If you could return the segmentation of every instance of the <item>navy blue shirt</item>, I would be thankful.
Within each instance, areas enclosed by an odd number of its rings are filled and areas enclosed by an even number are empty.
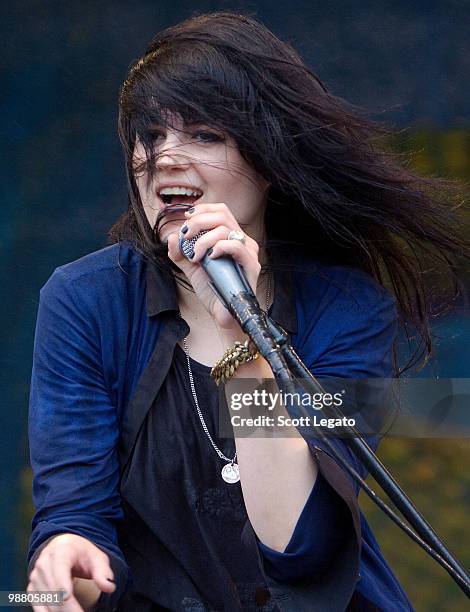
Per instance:
[[[30,439],[35,508],[29,554],[31,569],[40,547],[53,535],[67,532],[85,536],[108,553],[119,585],[113,598],[101,597],[102,605],[112,607],[126,585],[128,566],[118,543],[117,525],[124,518],[119,479],[131,456],[137,435],[169,369],[175,344],[190,330],[183,321],[174,321],[177,304],[174,282],[144,260],[127,242],[100,250],[57,269],[42,289],[35,338],[30,410]],[[276,553],[258,542],[248,522],[244,538],[256,541],[261,561],[270,577],[270,591],[274,598],[289,584],[288,592],[292,606],[282,604],[280,609],[345,609],[352,596],[357,603],[364,597],[379,610],[413,610],[389,568],[357,504],[357,486],[329,454],[320,440],[307,440],[322,474],[308,501],[285,553]],[[291,343],[305,364],[317,376],[352,378],[392,377],[392,348],[397,326],[395,303],[390,294],[367,275],[349,267],[322,265],[290,250],[277,257],[279,267],[275,272],[275,293],[271,316],[289,332]],[[318,545],[318,521],[327,501],[328,486],[338,495],[349,511],[351,531],[333,582],[321,584],[311,581],[293,582],[298,575],[308,576],[319,556],[312,553]],[[344,459],[365,475],[364,470],[342,439],[334,439],[335,447]],[[282,264],[292,264],[295,268],[282,270]],[[323,482],[329,484],[317,498]]]

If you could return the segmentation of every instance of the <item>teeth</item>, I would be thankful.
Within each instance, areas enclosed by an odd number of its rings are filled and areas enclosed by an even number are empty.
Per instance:
[[[158,195],[175,195],[198,196],[202,196],[202,191],[194,190],[183,187],[168,187],[160,190]]]

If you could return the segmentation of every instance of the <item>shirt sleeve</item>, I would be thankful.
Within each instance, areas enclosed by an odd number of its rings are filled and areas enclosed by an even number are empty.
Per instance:
[[[300,516],[285,552],[276,552],[257,541],[264,569],[276,587],[289,582],[296,589],[290,591],[290,596],[298,597],[299,606],[314,601],[320,605],[346,607],[360,578],[361,536],[361,522],[357,496],[360,488],[335,458],[324,441],[310,433],[304,437],[319,467],[317,480]],[[342,301],[331,308],[329,317],[336,321],[336,332],[324,351],[311,362],[303,361],[315,377],[320,378],[390,378],[393,374],[393,345],[397,331],[397,316],[395,302],[389,293],[381,290],[379,297],[376,290],[366,292],[355,302]],[[333,437],[328,438],[338,454],[365,478],[368,473],[343,438]],[[368,409],[372,410],[380,404],[384,386],[378,385],[377,390],[368,396]],[[368,443],[375,451],[378,443],[378,434],[365,437]],[[308,345],[315,343],[315,330],[304,342]]]
[[[258,541],[259,548],[264,558],[266,571],[279,582],[290,583],[310,574],[320,576],[326,571],[336,555],[340,552],[346,530],[351,528],[351,519],[346,506],[338,495],[319,472],[314,485],[297,523],[292,536],[284,552],[275,551]]]
[[[71,533],[85,537],[108,554],[117,587],[113,594],[101,594],[99,609],[112,609],[126,587],[129,575],[128,566],[117,543],[116,522],[124,518],[118,489],[119,471],[117,452],[119,429],[116,410],[110,400],[102,369],[102,336],[93,313],[74,286],[74,281],[58,268],[41,290],[34,345],[29,417],[30,456],[33,475],[33,498],[36,510],[33,520],[28,555],[28,575],[41,550],[52,536],[64,533]]]
[[[388,400],[391,379],[394,375],[393,346],[397,335],[398,321],[395,301],[389,293],[382,288],[379,295],[378,288],[373,291],[365,290],[353,300],[343,300],[335,310],[334,317],[337,321],[337,332],[328,346],[308,367],[315,377],[329,390],[335,390],[343,382],[348,396],[344,409],[348,411],[357,407],[356,418],[357,428],[363,435],[369,446],[375,451],[378,447],[380,426],[387,420],[389,407]],[[367,475],[367,471],[344,439],[332,437],[330,439],[336,450],[364,479]],[[320,451],[328,454],[328,448],[319,438],[313,435],[306,438],[312,450]],[[350,483],[357,494],[360,487],[348,476]],[[354,382],[362,383],[362,387]]]

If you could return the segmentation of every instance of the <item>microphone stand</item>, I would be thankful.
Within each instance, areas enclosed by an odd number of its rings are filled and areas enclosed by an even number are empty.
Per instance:
[[[251,288],[246,279],[240,266],[230,258],[219,258],[213,261],[206,255],[201,262],[202,266],[211,279],[212,289],[238,322],[243,330],[252,340],[260,353],[268,361],[280,390],[286,393],[296,392],[295,378],[303,381],[302,387],[312,393],[324,393],[323,387],[303,363],[287,340],[287,333],[265,313],[261,309]],[[343,420],[343,428],[347,434],[345,441],[372,476],[415,530],[410,529],[375,493],[362,478],[339,454],[321,427],[315,429],[331,455],[365,491],[374,502],[401,528],[433,558],[442,565],[466,595],[470,598],[470,578],[463,567],[454,557],[410,500],[356,429],[345,423],[345,416],[338,406],[330,406],[330,410]],[[194,251],[194,243],[202,232],[188,241],[180,231],[180,250],[188,258]],[[233,287],[242,287],[243,291],[233,291]],[[309,416],[302,404],[301,408],[305,416]]]
[[[355,427],[346,424],[344,418],[342,430],[346,430],[345,442],[360,460],[367,470],[414,529],[410,529],[365,482],[357,471],[349,465],[337,451],[322,427],[315,427],[316,434],[326,446],[333,457],[365,491],[374,502],[412,539],[445,569],[466,595],[470,598],[470,577],[463,567],[447,548],[430,525],[413,504]],[[280,390],[287,393],[295,389],[294,379],[300,379],[302,388],[311,394],[324,393],[324,389],[303,363],[289,343],[287,333],[267,315],[241,296],[238,304],[229,303],[229,308],[240,324],[244,332],[248,334],[257,347],[261,355],[268,361]],[[346,417],[338,406],[329,407],[337,418]],[[304,405],[299,408],[309,417]]]

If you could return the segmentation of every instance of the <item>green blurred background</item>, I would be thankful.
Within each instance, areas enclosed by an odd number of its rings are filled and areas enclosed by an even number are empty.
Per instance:
[[[44,0],[9,3],[1,8],[2,71],[3,201],[0,209],[1,291],[3,310],[1,368],[3,399],[0,433],[0,590],[25,589],[26,551],[32,513],[30,470],[28,466],[27,411],[32,347],[39,289],[57,266],[105,246],[107,228],[126,207],[125,180],[116,129],[118,91],[131,61],[140,55],[155,32],[196,12],[241,8],[259,17],[278,35],[291,42],[334,93],[368,109],[372,117],[392,124],[402,132],[390,145],[398,151],[412,153],[412,165],[422,174],[470,179],[470,47],[468,37],[469,2],[454,0],[412,2],[376,0],[357,3],[334,0],[327,3],[293,0],[287,6],[269,0],[254,2],[102,1]],[[470,501],[468,440],[387,439],[381,445],[380,456],[460,560],[470,567],[467,532]],[[465,598],[446,573],[364,498],[362,504],[386,556],[419,611],[468,610]],[[465,292],[452,312],[434,322],[437,355],[419,376],[470,377],[470,316]],[[463,287],[469,287],[469,270],[462,266]]]

